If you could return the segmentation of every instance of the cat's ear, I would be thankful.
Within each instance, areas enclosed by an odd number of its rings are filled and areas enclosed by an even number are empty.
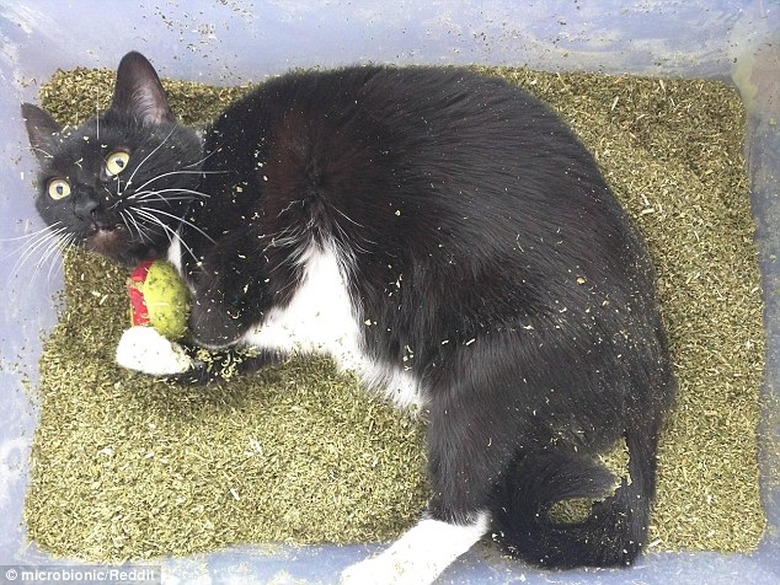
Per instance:
[[[55,120],[44,110],[32,104],[27,103],[23,103],[21,107],[23,120],[24,118],[30,144],[37,157],[42,160],[51,157],[49,151],[53,136],[62,130]]]
[[[127,113],[139,120],[145,125],[154,124],[172,123],[176,120],[169,107],[168,100],[155,69],[145,57],[137,52],[130,52],[124,56],[119,65],[117,72],[117,77],[112,104],[112,109]]]

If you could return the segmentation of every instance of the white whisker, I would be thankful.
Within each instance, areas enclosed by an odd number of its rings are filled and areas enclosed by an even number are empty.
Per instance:
[[[149,185],[160,179],[172,176],[181,175],[196,175],[219,174],[227,173],[230,171],[199,171],[179,170],[171,171],[155,176],[148,180],[142,185],[136,189],[136,192],[145,191],[149,186]]]
[[[173,127],[168,134],[159,145],[152,150],[136,167],[131,174],[126,184],[128,185],[132,183],[133,179],[138,171],[142,168],[151,157],[155,155],[160,148],[169,140],[173,133],[176,127]]]
[[[170,203],[178,201],[193,201],[193,198],[190,196],[180,196],[164,197],[160,196],[157,192],[149,192],[137,201],[133,201],[133,205],[127,206],[130,207],[136,206],[140,203],[143,203],[155,201],[159,201],[163,203]]]
[[[212,243],[216,243],[217,242],[204,231],[202,229],[191,222],[181,217],[156,208],[145,208],[143,209],[136,209],[136,212],[147,212],[143,215],[149,216],[155,214],[159,214],[179,221],[184,225],[189,227],[196,231]]]
[[[75,238],[76,237],[72,234],[59,235],[58,241],[52,243],[47,252],[46,251],[38,265],[33,277],[37,275],[38,271],[42,270],[47,261],[49,264],[49,268],[47,272],[47,282],[51,282],[55,269],[62,267],[61,263],[57,261],[60,257],[60,252],[72,244]]]
[[[117,200],[112,203],[107,209],[108,211],[112,211],[116,208],[123,204],[122,194],[123,193],[119,192],[116,194]],[[114,198],[115,194],[106,186],[104,184],[103,188],[105,192],[109,195],[109,198]]]
[[[178,237],[180,243],[197,264],[201,261],[196,255],[192,249],[181,237],[176,230],[173,229],[166,224],[159,218],[143,209],[136,209],[136,212],[140,215],[146,218],[153,223],[163,228],[164,231],[172,242],[174,237]]]
[[[138,234],[138,238],[142,243],[146,242],[148,238],[132,214],[131,210],[127,209],[119,211],[119,216],[127,230],[132,235],[134,227],[136,233]]]
[[[50,226],[45,226],[40,229],[30,233],[18,236],[5,238],[0,238],[0,242],[13,242],[27,240],[37,237],[51,231],[53,229],[59,224],[59,222]]]
[[[206,161],[215,154],[220,151],[223,145],[220,145],[212,150],[211,152],[198,161],[184,166],[184,168],[189,168],[202,165]],[[215,173],[226,173],[232,171],[209,171],[208,174]]]
[[[52,262],[48,272],[50,277],[56,265],[57,252],[65,245],[72,241],[73,236],[67,233],[67,228],[58,224],[46,227],[31,234],[17,238],[12,240],[25,240],[24,245],[10,253],[19,255],[11,270],[10,274],[14,276],[20,274],[25,265],[36,256],[39,256],[30,274],[24,274],[26,280],[37,277],[47,262]]]
[[[30,235],[31,241],[29,241],[19,248],[18,248],[11,254],[20,252],[19,261],[22,264],[41,247],[46,245],[51,240],[57,237],[67,229],[63,226],[55,228],[53,226],[50,228],[46,228]]]
[[[211,196],[206,193],[189,189],[175,188],[168,188],[170,189],[139,191],[126,199],[134,201],[144,201],[150,199],[158,199],[162,201],[191,200],[194,198],[210,198]],[[179,193],[188,195],[189,196],[173,197],[164,197],[161,195],[167,193]]]
[[[124,210],[120,210],[119,213],[119,217],[122,223],[129,233],[130,232],[131,232]]]
[[[128,210],[128,215],[132,223],[137,231],[142,242],[149,241],[151,242],[151,238],[147,235],[140,224],[140,222],[136,219],[131,210]]]

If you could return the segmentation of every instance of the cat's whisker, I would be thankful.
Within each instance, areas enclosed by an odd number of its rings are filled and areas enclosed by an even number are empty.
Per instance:
[[[0,242],[10,242],[27,241],[31,239],[39,236],[51,231],[56,228],[60,224],[58,222],[50,226],[45,226],[42,228],[33,232],[12,237],[4,238],[0,238]]]
[[[151,242],[152,238],[148,235],[141,224],[142,222],[133,215],[132,211],[128,211],[130,218],[142,241],[147,241]]]
[[[119,215],[128,232],[132,234],[134,229],[142,243],[151,240],[145,233],[136,219],[133,215],[131,209],[120,210]]]
[[[212,243],[216,243],[217,242],[203,230],[192,222],[184,218],[157,208],[145,208],[143,209],[136,209],[137,212],[146,212],[145,215],[150,216],[157,214],[174,219],[186,226],[196,231]],[[160,221],[159,218],[155,218]]]
[[[45,252],[36,269],[34,275],[41,271],[47,262],[49,266],[47,273],[47,282],[51,282],[54,273],[57,268],[61,268],[62,264],[57,260],[61,258],[61,251],[74,243],[75,237],[71,234],[65,234],[59,236]]]
[[[67,236],[60,236],[52,239],[38,249],[36,253],[28,255],[16,270],[21,271],[24,267],[24,280],[29,281],[35,281],[43,270],[47,262],[51,262],[48,275],[54,270],[56,252],[60,250],[60,242]],[[37,254],[37,258],[33,264],[32,269],[28,269],[23,266]]]
[[[128,203],[127,208],[136,209],[141,209],[140,205],[150,204],[154,202],[159,202],[166,205],[170,208],[175,201],[191,201],[192,197],[164,197],[153,191],[146,191],[146,192],[135,194],[138,196],[132,198],[128,197],[127,200]]]
[[[156,196],[156,194],[151,194],[136,201],[129,202],[126,208],[139,209],[147,208],[154,209],[153,205],[156,204],[159,206],[163,204],[168,208],[173,208],[173,205],[178,202],[182,202],[189,203],[193,201],[193,198],[188,196],[172,197],[168,197]]]
[[[126,184],[130,185],[138,172],[166,143],[170,139],[174,132],[175,128],[176,127],[172,127],[170,131],[162,141],[139,163],[133,171],[128,179]],[[143,185],[141,188],[144,189]]]
[[[63,248],[74,239],[71,234],[63,233],[58,233],[38,248],[35,253],[39,255],[38,259],[32,272],[32,279],[37,278],[37,275],[41,273],[48,262],[49,266],[48,275],[49,280],[53,271],[59,264],[60,254]],[[31,254],[27,259],[31,259],[33,255]]]
[[[116,196],[107,186],[103,186],[104,191],[108,194],[110,198],[117,197],[117,200],[107,208],[109,212],[112,211],[123,204],[124,202],[122,198],[122,193],[117,191]]]
[[[165,189],[154,191],[156,193],[165,193],[172,192],[185,193],[197,197],[205,198],[209,198],[212,196],[209,194],[204,192],[191,189],[181,188],[168,188],[170,189]]]
[[[132,233],[131,229],[126,216],[125,213],[126,210],[120,210],[118,214],[120,219],[126,230],[130,233]]]
[[[145,202],[151,199],[158,199],[162,201],[166,200],[156,191],[152,190],[147,190],[143,191],[137,191],[131,195],[127,197],[127,201],[130,201],[134,204]]]
[[[193,201],[193,198],[190,196],[179,196],[167,197],[157,196],[158,194],[154,192],[140,199],[139,202],[145,202],[158,200],[164,203],[179,201]]]
[[[152,223],[161,227],[172,242],[174,238],[178,238],[181,244],[197,264],[201,261],[196,255],[192,249],[180,236],[177,231],[173,229],[162,221],[161,219],[155,216],[146,209],[136,209],[136,212],[143,217],[146,217],[148,221],[152,222]]]
[[[199,191],[189,189],[177,188],[170,188],[168,189],[140,191],[135,193],[126,199],[133,201],[145,201],[151,199],[158,199],[163,202],[172,201],[193,200],[197,198],[201,198],[206,199],[211,197],[209,194]],[[182,196],[162,197],[168,193],[173,193],[186,194]]]
[[[202,171],[180,170],[171,171],[157,175],[151,178],[135,190],[137,192],[141,192],[148,189],[149,185],[160,179],[180,175],[197,175],[220,174],[224,174],[231,171]]]
[[[217,153],[221,151],[223,145],[219,145],[214,148],[211,152],[199,160],[193,163],[184,166],[184,168],[189,168],[199,166],[206,162],[206,161]],[[207,174],[212,174],[229,173],[234,171],[211,171]]]
[[[10,238],[4,241],[23,241],[24,243],[10,252],[8,256],[19,254],[20,259],[32,253],[45,242],[60,233],[65,232],[65,227],[58,224],[46,227],[30,234],[14,238]]]
[[[72,236],[67,233],[67,227],[56,224],[29,235],[24,246],[11,253],[20,253],[18,258],[11,270],[10,274],[14,276],[22,271],[25,265],[37,255],[38,257],[32,272],[34,279],[48,260],[53,262],[48,274],[52,273],[57,257],[56,253],[61,249],[62,245],[71,241]],[[26,273],[25,278],[30,277]]]

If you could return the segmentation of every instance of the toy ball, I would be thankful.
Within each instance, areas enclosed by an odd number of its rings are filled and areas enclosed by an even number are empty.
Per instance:
[[[152,327],[165,337],[174,341],[182,338],[186,334],[189,310],[189,291],[172,265],[162,260],[145,260],[134,269],[128,281],[128,289],[130,301],[131,325],[147,325]]]

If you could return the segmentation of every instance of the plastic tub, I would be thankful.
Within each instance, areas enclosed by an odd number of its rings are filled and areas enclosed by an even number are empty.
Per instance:
[[[766,303],[767,364],[761,430],[762,495],[770,526],[757,551],[750,555],[648,553],[629,570],[550,573],[533,569],[477,546],[443,574],[442,583],[714,583],[771,584],[780,582],[780,491],[777,473],[780,433],[780,160],[780,4],[775,0],[664,0],[577,2],[456,0],[445,2],[427,0],[350,2],[206,0],[112,3],[2,0],[0,6],[0,288],[3,300],[0,308],[0,565],[63,565],[27,542],[22,517],[30,441],[36,424],[36,408],[24,380],[35,380],[41,337],[55,321],[54,294],[62,287],[58,273],[39,274],[33,281],[14,273],[16,238],[42,227],[33,208],[31,181],[35,167],[19,115],[20,101],[35,101],[39,83],[58,69],[79,66],[115,67],[123,53],[134,48],[147,54],[163,76],[230,84],[253,80],[297,66],[331,66],[361,62],[454,64],[465,63],[521,65],[550,70],[580,70],[733,79],[743,93],[750,117],[746,142]],[[261,582],[331,583],[344,566],[379,548],[379,544],[343,547],[321,546],[279,549],[272,555],[247,547],[195,558],[162,560],[164,582],[184,583]],[[2,569],[0,582],[10,579]]]

